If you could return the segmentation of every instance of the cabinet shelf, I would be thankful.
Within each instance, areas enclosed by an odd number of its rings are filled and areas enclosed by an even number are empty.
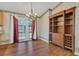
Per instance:
[[[65,24],[65,26],[73,26],[73,24]]]
[[[65,20],[72,20],[72,18],[65,18]]]
[[[72,34],[63,34],[66,36],[72,36]]]
[[[63,27],[63,25],[55,25],[52,27]]]
[[[60,21],[56,20],[58,21],[53,21],[56,22],[63,22],[65,21]]]
[[[64,47],[71,50],[72,50],[72,48],[67,46]]]

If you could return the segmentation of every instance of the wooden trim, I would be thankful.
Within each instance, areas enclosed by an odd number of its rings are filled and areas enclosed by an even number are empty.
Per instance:
[[[72,10],[76,8],[74,5],[74,7],[64,10],[61,11],[49,16],[47,17],[51,18],[55,17],[57,13],[58,14],[59,12],[59,14],[64,11],[67,11],[64,13],[68,13],[74,11]],[[52,11],[53,11],[53,10],[52,9]]]
[[[61,11],[57,13],[52,16],[55,17],[63,15],[64,11]]]
[[[73,55],[75,51],[75,7],[73,10],[73,23],[74,21],[73,28]]]
[[[68,13],[73,12],[76,7],[71,7],[73,8],[70,8],[64,11],[67,11],[64,13]]]
[[[47,17],[50,18],[48,19],[52,18],[52,15],[51,15]]]
[[[56,16],[63,15],[64,11],[61,11],[59,12],[49,16],[49,18],[58,17]]]
[[[65,28],[65,11],[63,11],[63,15],[64,23],[64,29],[63,40],[63,50],[64,48],[65,45],[64,44],[65,40],[64,40]]]

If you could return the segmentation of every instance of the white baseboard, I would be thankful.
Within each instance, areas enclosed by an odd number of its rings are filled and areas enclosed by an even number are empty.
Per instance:
[[[5,42],[1,43],[0,41],[0,45],[10,44],[7,42]]]
[[[79,53],[75,52],[74,54],[79,56]]]
[[[49,41],[43,38],[39,38],[39,39],[45,41],[43,42],[49,43]]]

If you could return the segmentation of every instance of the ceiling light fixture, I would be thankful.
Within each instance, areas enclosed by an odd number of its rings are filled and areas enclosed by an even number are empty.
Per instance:
[[[31,4],[31,9],[29,13],[25,15],[28,17],[37,17],[37,13],[35,13],[33,8],[32,5],[32,1]]]

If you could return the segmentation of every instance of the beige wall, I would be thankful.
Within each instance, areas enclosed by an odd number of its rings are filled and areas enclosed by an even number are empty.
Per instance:
[[[76,8],[75,17],[75,53],[79,55],[79,7]]]
[[[39,18],[39,22],[38,23],[39,27],[38,31],[39,29],[39,38],[47,42],[50,40],[48,40],[49,38],[49,20],[48,15],[49,17],[49,10],[46,14]]]
[[[40,20],[41,19],[37,18],[37,35],[39,39],[40,33],[40,29],[39,31],[40,27],[40,22],[39,24]]]

